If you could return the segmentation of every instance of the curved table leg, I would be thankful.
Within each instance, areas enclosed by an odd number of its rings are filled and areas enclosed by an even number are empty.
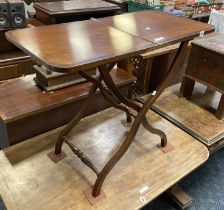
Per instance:
[[[65,139],[64,138],[75,125],[81,120],[83,116],[89,108],[91,104],[91,101],[97,89],[97,85],[96,84],[92,84],[91,88],[89,92],[88,96],[81,109],[77,114],[69,123],[62,131],[59,136],[56,142],[55,149],[55,155],[60,155],[61,153],[61,151],[62,145]]]
[[[168,72],[168,74],[164,81],[159,86],[155,91],[155,93],[148,98],[141,109],[139,111],[129,132],[126,138],[121,146],[105,166],[99,174],[93,188],[93,194],[92,192],[93,197],[97,197],[100,193],[101,188],[104,181],[106,177],[112,169],[125,153],[131,144],[141,124],[143,119],[148,111],[148,109],[152,106],[159,96],[175,75],[176,70],[178,69],[178,65],[181,60],[182,58],[183,60],[183,52],[187,49],[188,43],[190,41],[185,41],[183,42],[182,42]],[[113,91],[115,95],[119,97],[119,99],[123,101],[128,103],[130,107],[139,109],[138,106],[133,105],[133,103],[129,103],[129,100],[124,101],[120,94],[114,86],[113,81],[111,81],[105,68],[100,67],[99,70],[100,70],[100,74],[108,87]]]
[[[139,111],[141,110],[141,107],[136,103],[125,97],[119,92],[110,75],[105,65],[103,65],[98,67],[100,74],[106,85],[114,94],[121,102],[129,107],[133,108],[134,110]]]
[[[104,98],[105,99],[115,108],[125,112],[127,116],[130,116],[131,118],[131,114],[129,112],[128,108],[120,104],[116,103],[113,97],[114,96],[112,96],[109,94],[107,92],[103,87],[99,87],[102,94],[103,94]]]
[[[149,132],[160,136],[161,140],[161,147],[165,147],[167,144],[167,138],[165,133],[161,130],[155,128],[150,124],[145,116],[144,115],[142,122],[143,127],[149,131]]]
[[[103,183],[106,177],[111,170],[121,158],[125,153],[131,144],[139,128],[141,123],[142,123],[142,119],[145,115],[150,107],[146,104],[147,105],[143,105],[143,107],[137,115],[129,132],[126,138],[121,146],[118,150],[113,156],[110,160],[105,166],[99,174],[96,181],[94,185],[93,192],[93,196],[95,197],[99,195]]]

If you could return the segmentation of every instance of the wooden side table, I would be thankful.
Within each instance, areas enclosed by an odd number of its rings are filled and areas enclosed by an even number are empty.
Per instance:
[[[141,125],[148,131],[159,136],[161,141],[159,147],[164,152],[169,152],[173,148],[167,141],[166,134],[162,131],[153,127],[147,119],[146,114],[158,98],[168,84],[174,77],[178,68],[178,64],[183,58],[189,41],[198,36],[201,31],[208,32],[215,31],[213,26],[157,12],[145,11],[129,14],[119,15],[103,20],[91,20],[40,27],[32,29],[26,29],[8,32],[6,35],[9,40],[21,49],[28,53],[39,63],[43,65],[52,71],[60,72],[64,73],[68,72],[77,72],[84,78],[92,83],[86,100],[77,114],[62,131],[59,136],[55,146],[55,150],[47,155],[53,160],[58,161],[66,157],[66,155],[62,150],[62,144],[66,143],[82,162],[96,174],[97,178],[93,187],[84,192],[90,202],[97,201],[104,195],[101,188],[107,176],[114,167],[124,155],[132,143]],[[68,140],[67,135],[71,130],[84,116],[87,110],[93,105],[92,100],[97,89],[98,87],[106,100],[114,107],[125,112],[129,123],[134,118],[133,123],[123,142],[105,165],[100,172],[90,159],[75,145]],[[117,88],[109,73],[119,61],[131,58],[150,50],[181,42],[180,46],[174,60],[169,69],[166,77],[147,99],[142,106],[138,103],[123,96]],[[100,76],[92,77],[83,71],[91,68],[97,68]],[[187,27],[190,23],[191,27]]]
[[[216,117],[220,119],[224,118],[224,95],[223,97],[224,89],[224,73],[223,69],[224,49],[224,35],[217,33],[212,34],[207,37],[192,42],[192,51],[190,57],[189,64],[184,77],[182,83],[180,91],[180,96],[183,97],[190,98],[194,89],[195,81],[199,82],[205,85],[214,90],[222,93],[222,94],[218,108],[216,112]]]

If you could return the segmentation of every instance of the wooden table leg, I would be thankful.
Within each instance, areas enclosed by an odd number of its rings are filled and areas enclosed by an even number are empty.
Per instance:
[[[66,136],[69,132],[83,117],[85,113],[91,105],[92,98],[94,97],[94,93],[95,93],[97,89],[97,85],[95,84],[93,84],[89,92],[88,96],[81,109],[77,114],[69,123],[61,132],[56,142],[55,147],[55,151],[50,152],[48,155],[52,160],[56,162],[66,157],[65,153],[62,153],[62,145],[65,140]]]
[[[189,207],[192,203],[192,199],[193,200],[187,193],[183,191],[181,187],[177,184],[173,186],[167,191],[168,196],[170,196],[179,207],[184,210],[185,209]]]
[[[183,80],[182,81],[179,95],[180,97],[184,97],[190,99],[192,95],[195,83],[195,81],[185,76],[183,76]]]
[[[143,124],[146,129],[153,133],[160,135],[161,139],[161,146],[165,147],[167,143],[165,133],[154,128],[150,125],[145,116],[148,111],[155,102],[170,81],[175,75],[178,64],[183,58],[182,53],[186,50],[188,45],[188,41],[184,41],[180,46],[166,78],[146,101],[142,107],[137,103],[127,98],[122,96],[116,87],[109,73],[112,68],[113,68],[114,64],[107,65],[103,65],[98,67],[100,74],[99,78],[96,79],[88,75],[84,72],[79,73],[86,79],[93,83],[87,99],[79,113],[76,116],[61,133],[57,141],[55,148],[55,154],[60,155],[63,141],[65,141],[76,155],[90,168],[97,174],[97,178],[92,191],[93,198],[99,196],[104,180],[112,169],[126,152],[131,144],[141,124]],[[111,103],[115,107],[131,115],[127,107],[131,108],[138,112],[133,123],[133,124],[126,138],[120,147],[117,151],[112,157],[109,161],[99,173],[95,167],[87,157],[78,148],[71,144],[65,139],[65,135],[79,122],[90,105],[91,100],[98,86],[105,99]],[[117,99],[121,102],[127,106],[126,107],[117,103],[116,101]],[[101,79],[105,82],[106,88],[103,86]]]
[[[221,96],[217,111],[216,112],[216,117],[221,120],[222,119],[224,118],[224,96],[222,93],[222,96]]]
[[[184,53],[187,49],[188,43],[190,41],[185,41],[181,43],[173,62],[171,65],[166,78],[159,86],[154,92],[146,101],[140,110],[138,105],[134,105],[133,103],[128,100],[123,98],[114,85],[107,71],[106,72],[106,67],[100,67],[99,70],[101,76],[105,83],[122,102],[133,108],[138,111],[138,113],[128,134],[121,146],[105,166],[99,174],[93,188],[93,196],[96,197],[100,194],[100,191],[103,183],[106,177],[112,169],[125,153],[131,144],[146,114],[151,107],[166,87],[166,86],[172,79],[175,75],[176,71],[178,70],[178,66],[179,62],[181,62],[184,57]]]

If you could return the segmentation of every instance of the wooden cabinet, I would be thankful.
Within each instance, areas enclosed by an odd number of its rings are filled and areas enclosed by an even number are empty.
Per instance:
[[[12,51],[2,52],[0,54],[0,81],[17,77],[21,77],[20,76],[34,73],[32,67],[34,64],[34,63],[29,56],[25,55],[23,52],[19,51],[15,51],[11,50]]]
[[[6,30],[0,30],[0,77],[0,81],[17,77],[33,73],[33,71],[32,67],[34,64],[30,57],[18,49],[10,43],[9,43],[5,37],[5,34]]]

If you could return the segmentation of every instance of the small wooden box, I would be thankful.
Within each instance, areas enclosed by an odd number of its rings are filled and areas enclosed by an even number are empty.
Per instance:
[[[216,91],[218,91],[222,94],[218,108],[216,114],[217,118],[222,119],[224,116],[224,70],[223,66],[224,52],[224,39],[223,35],[218,33],[213,34],[206,37],[192,42],[192,49],[187,70],[182,82],[180,92],[180,96],[183,96],[187,98],[190,98],[192,94],[195,82],[195,80],[211,88]]]

